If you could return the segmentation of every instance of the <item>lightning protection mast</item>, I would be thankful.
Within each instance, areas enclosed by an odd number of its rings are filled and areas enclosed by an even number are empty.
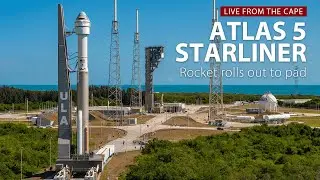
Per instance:
[[[133,56],[132,72],[131,89],[131,107],[137,107],[141,108],[142,104],[142,100],[141,83],[140,61],[140,49],[139,30],[139,12],[137,8],[136,13],[136,32],[134,33],[134,37]]]
[[[214,72],[210,78],[209,89],[210,89],[209,100],[209,107],[208,120],[210,121],[214,120],[221,119],[221,115],[223,114],[223,91],[222,78],[221,67],[221,63],[216,61],[216,59],[212,59],[210,62],[210,69]],[[214,25],[214,23],[218,22],[218,7],[216,10],[215,0],[213,0],[213,16],[212,25]],[[216,36],[212,43],[215,43],[219,53],[220,49],[220,37]]]
[[[114,0],[114,19],[112,22],[111,38],[110,53],[109,72],[108,89],[108,93],[109,105],[114,106],[114,110],[110,111],[109,118],[111,120],[112,120],[116,121],[120,126],[122,120],[121,116],[122,98],[121,82],[120,71],[120,52],[119,31],[119,25],[117,17],[117,0]]]

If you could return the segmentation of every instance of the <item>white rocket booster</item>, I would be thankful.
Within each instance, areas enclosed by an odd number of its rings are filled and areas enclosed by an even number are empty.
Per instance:
[[[89,115],[89,95],[88,72],[88,36],[90,33],[90,25],[91,27],[90,20],[84,12],[80,12],[75,22],[75,32],[78,36],[78,73],[77,96],[77,110],[82,112],[82,118],[78,118],[78,121],[82,119],[82,123],[79,123],[83,126],[81,132],[84,136],[82,140],[78,141],[78,146],[82,147],[86,153],[89,153],[89,129],[88,125]],[[81,135],[79,131],[77,136]]]
[[[83,153],[83,127],[82,122],[83,124],[82,115],[82,111],[80,110],[78,110],[77,119],[77,154],[82,155]]]

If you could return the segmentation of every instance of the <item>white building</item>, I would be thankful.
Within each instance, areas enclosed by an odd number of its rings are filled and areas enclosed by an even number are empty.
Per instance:
[[[275,96],[270,93],[267,93],[265,94],[260,98],[259,103],[259,108],[265,111],[272,112],[277,112],[278,106],[278,102]]]
[[[164,103],[163,106],[163,111],[166,112],[173,112],[171,113],[180,112],[185,112],[185,110],[186,108],[184,103]]]
[[[97,155],[101,155],[103,158],[103,165],[102,169],[105,165],[106,164],[107,164],[108,159],[110,159],[113,155],[115,151],[115,145],[106,145],[100,149],[96,152]]]
[[[312,100],[313,99],[279,99],[279,101],[281,101],[285,104],[302,104]]]

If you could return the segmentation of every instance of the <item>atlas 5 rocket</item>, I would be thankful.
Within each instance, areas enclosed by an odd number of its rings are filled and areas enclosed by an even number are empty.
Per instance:
[[[88,71],[88,36],[90,33],[90,25],[91,27],[90,21],[86,14],[82,11],[78,16],[75,22],[75,32],[78,37],[78,71],[77,94],[77,117],[78,124],[77,122],[78,135],[77,150],[79,155],[84,153],[89,153],[89,122],[88,124],[89,118],[89,94]]]

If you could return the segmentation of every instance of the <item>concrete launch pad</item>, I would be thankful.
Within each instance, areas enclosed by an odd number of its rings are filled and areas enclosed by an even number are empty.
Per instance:
[[[64,167],[68,166],[72,172],[78,173],[77,172],[82,173],[80,172],[85,172],[89,171],[92,167],[97,167],[97,172],[101,172],[103,168],[103,157],[102,155],[92,154],[90,155],[87,154],[83,155],[72,155],[71,159],[58,159],[56,162],[56,166],[57,170],[61,170]]]

